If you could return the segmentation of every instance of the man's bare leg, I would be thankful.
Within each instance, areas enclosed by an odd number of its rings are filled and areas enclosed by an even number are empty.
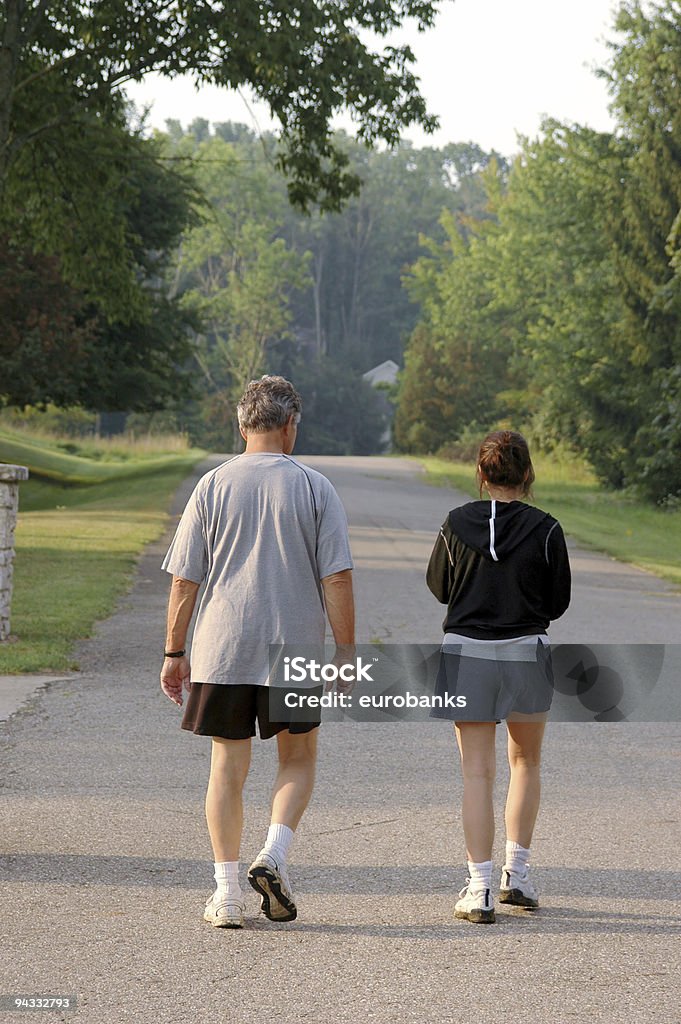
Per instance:
[[[292,734],[287,729],[277,734],[279,765],[273,791],[272,803],[271,824],[284,824],[294,831],[297,827],[311,797],[315,779],[318,728],[302,734]]]
[[[251,739],[231,740],[213,737],[212,746],[211,768],[205,804],[206,819],[216,862],[238,861],[243,823],[243,789],[250,765]]]
[[[291,921],[297,916],[297,908],[292,894],[286,866],[289,848],[296,828],[309,802],[314,787],[317,746],[317,728],[305,734],[291,734],[287,729],[277,734],[279,765],[273,792],[271,821],[265,846],[249,869],[249,882],[262,898],[262,912],[273,921]]]

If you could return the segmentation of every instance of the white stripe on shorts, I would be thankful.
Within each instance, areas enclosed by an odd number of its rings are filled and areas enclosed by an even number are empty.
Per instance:
[[[538,641],[548,647],[549,641],[546,634],[534,634],[526,636],[496,640],[488,640],[476,639],[449,632],[443,638],[441,650],[445,653],[457,654],[464,657],[476,658],[485,660],[518,662],[536,662],[536,646]]]

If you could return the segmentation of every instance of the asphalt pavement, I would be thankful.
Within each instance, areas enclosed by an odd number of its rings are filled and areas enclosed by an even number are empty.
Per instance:
[[[533,846],[533,870],[543,906],[535,913],[497,906],[497,925],[484,927],[453,919],[453,905],[466,876],[460,812],[461,783],[451,726],[440,722],[329,722],[322,725],[317,789],[292,848],[292,877],[299,905],[298,921],[278,926],[259,917],[256,893],[247,892],[247,923],[242,931],[215,930],[201,920],[204,902],[212,887],[211,853],[202,814],[211,742],[179,730],[179,713],[157,687],[168,582],[159,567],[166,540],[150,546],[140,560],[133,589],[79,652],[80,674],[46,684],[0,726],[2,939],[0,995],[76,996],[77,1008],[68,1013],[0,1010],[0,1021],[69,1019],[77,1024],[259,1022],[338,1024],[401,1022],[509,1024],[583,1021],[670,1024],[681,1021],[678,977],[681,966],[681,810],[679,794],[681,724],[677,721],[551,723],[547,730],[542,807]],[[439,524],[462,495],[424,485],[414,464],[404,459],[305,459],[332,479],[345,503],[351,524],[360,641],[438,643],[442,610],[424,586],[424,568]],[[681,595],[653,576],[570,545],[575,579],[573,606],[551,632],[554,643],[666,643],[681,638]],[[263,843],[274,767],[274,745],[255,740],[246,796],[242,875]],[[496,863],[500,868],[503,851],[504,733],[499,727]],[[189,480],[176,499],[179,512],[193,482]]]

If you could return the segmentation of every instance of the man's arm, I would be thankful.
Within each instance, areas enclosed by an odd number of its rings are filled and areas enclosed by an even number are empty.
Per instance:
[[[333,661],[339,668],[355,660],[355,624],[352,570],[348,569],[321,578],[326,610],[336,644],[336,651]],[[340,676],[336,683],[337,691],[350,694],[355,686],[355,680],[342,681]],[[326,683],[326,691],[333,690],[334,683],[330,681]]]
[[[185,649],[187,634],[191,620],[200,584],[173,575],[168,606],[165,651],[173,652]],[[186,655],[181,657],[165,658],[160,677],[162,690],[171,700],[179,706],[183,704],[182,691],[184,685],[188,692],[190,688],[190,663]]]
[[[326,611],[336,644],[340,647],[355,644],[355,627],[354,604],[352,577],[352,570],[348,569],[324,577],[321,581],[323,589]]]

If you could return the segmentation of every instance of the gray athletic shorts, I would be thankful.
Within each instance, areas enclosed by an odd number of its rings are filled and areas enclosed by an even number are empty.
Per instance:
[[[537,636],[518,638],[506,641],[477,641],[446,633],[442,646],[434,691],[435,695],[465,698],[465,706],[447,707],[444,698],[441,707],[433,707],[429,717],[454,721],[491,722],[530,716],[544,717],[550,708],[553,695],[553,675],[550,648],[546,637]]]

